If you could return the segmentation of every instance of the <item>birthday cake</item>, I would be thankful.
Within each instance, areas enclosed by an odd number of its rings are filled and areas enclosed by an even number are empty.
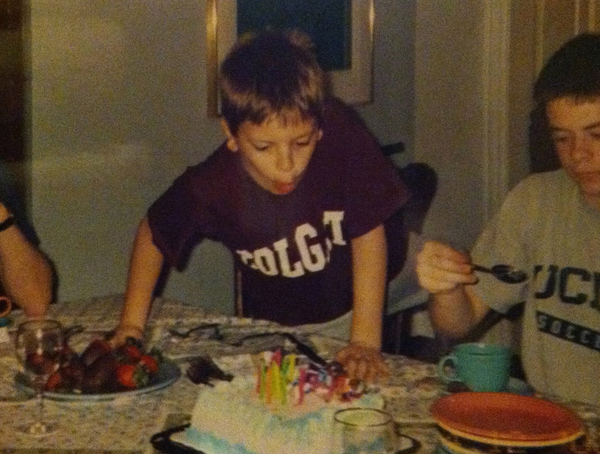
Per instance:
[[[334,414],[337,410],[353,407],[384,408],[383,398],[376,392],[367,391],[362,384],[348,379],[341,371],[317,366],[304,358],[291,355],[278,356],[268,352],[252,359],[257,368],[254,373],[235,376],[231,382],[217,382],[211,387],[204,387],[200,390],[192,415],[190,427],[176,436],[175,441],[207,454],[307,454],[330,454],[333,431]]]

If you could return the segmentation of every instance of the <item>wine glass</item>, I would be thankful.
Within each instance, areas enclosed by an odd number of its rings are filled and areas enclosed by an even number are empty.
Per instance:
[[[15,339],[16,355],[23,367],[25,373],[29,378],[35,393],[38,404],[37,418],[33,424],[18,428],[21,432],[36,436],[43,436],[56,431],[56,424],[46,423],[44,419],[44,410],[43,391],[48,378],[59,368],[61,351],[63,347],[63,330],[61,325],[57,320],[43,319],[33,319],[22,323],[18,326]]]
[[[371,408],[350,408],[336,411],[334,418],[334,434],[335,452],[343,454],[395,454],[398,449],[398,440],[395,425],[392,416],[384,411]]]

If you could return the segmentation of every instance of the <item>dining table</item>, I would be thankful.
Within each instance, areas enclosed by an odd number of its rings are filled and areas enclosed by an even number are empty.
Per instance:
[[[151,442],[153,435],[188,423],[199,390],[206,384],[196,384],[185,374],[191,364],[200,357],[218,358],[255,352],[272,347],[280,333],[289,333],[306,340],[324,359],[331,359],[344,344],[339,340],[304,331],[302,327],[283,327],[275,323],[208,312],[198,306],[160,297],[153,300],[146,331],[145,344],[159,349],[179,373],[165,386],[146,392],[119,392],[109,398],[45,398],[44,409],[46,416],[58,424],[58,430],[46,436],[37,437],[17,432],[17,426],[32,420],[36,414],[36,401],[17,381],[21,368],[15,354],[14,330],[25,317],[19,310],[11,312],[9,326],[0,328],[0,452],[4,454],[159,454]],[[409,437],[414,446],[410,453],[435,453],[439,432],[430,412],[433,403],[448,393],[447,386],[438,378],[437,365],[398,355],[384,355],[391,371],[389,377],[376,385],[386,401],[386,410],[392,414],[402,435]],[[81,300],[52,304],[47,317],[59,320],[65,328],[80,325],[85,331],[73,336],[69,342],[76,351],[84,347],[93,339],[103,336],[117,325],[123,302],[123,295],[110,295]],[[600,410],[592,405],[562,401],[564,405],[588,419],[599,418]],[[211,328],[217,326],[225,336],[211,336]],[[252,342],[232,342],[236,338],[249,338]],[[199,326],[208,327],[187,333],[189,329]],[[273,336],[253,336],[271,332]]]

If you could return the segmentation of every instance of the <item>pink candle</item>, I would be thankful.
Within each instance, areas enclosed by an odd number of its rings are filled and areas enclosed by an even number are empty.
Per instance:
[[[282,354],[281,349],[277,349],[273,354],[271,361],[275,363],[280,367],[281,367],[282,361]]]
[[[306,369],[302,366],[299,371],[299,400],[298,404],[302,404],[303,403],[304,393],[304,389],[306,381]]]

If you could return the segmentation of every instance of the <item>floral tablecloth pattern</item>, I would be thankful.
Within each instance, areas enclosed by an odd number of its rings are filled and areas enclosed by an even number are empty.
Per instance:
[[[210,330],[197,332],[186,338],[173,336],[169,330],[174,327],[185,329],[204,323],[215,323],[220,325],[222,332],[234,336],[268,331],[279,332],[282,328],[272,323],[248,320],[207,313],[198,307],[157,297],[153,303],[148,326],[148,342],[154,344],[177,363],[183,372],[181,378],[171,386],[157,392],[101,402],[62,402],[46,400],[45,411],[49,417],[59,422],[60,430],[50,436],[38,438],[17,434],[15,427],[34,417],[36,409],[35,401],[24,395],[14,384],[14,378],[19,369],[12,344],[5,341],[0,343],[0,453],[12,454],[154,454],[149,438],[154,434],[167,428],[191,413],[199,386],[192,383],[184,374],[192,357],[206,354],[214,356],[234,355],[268,347],[269,337],[255,343],[237,346],[230,342],[211,339]],[[444,391],[437,378],[435,366],[419,362],[402,356],[389,356],[388,360],[392,372],[389,381],[381,385],[381,391],[386,398],[387,408],[398,422],[401,432],[419,441],[421,454],[435,451],[437,432],[429,411],[430,406]],[[51,307],[49,316],[60,320],[65,327],[81,324],[87,331],[72,338],[71,344],[76,349],[82,349],[90,340],[115,327],[122,307],[122,295],[56,304]],[[324,357],[331,358],[343,344],[335,340],[287,329],[296,334],[306,336]],[[9,331],[14,329],[23,316],[14,311]],[[585,408],[575,408],[579,411],[592,411]]]

